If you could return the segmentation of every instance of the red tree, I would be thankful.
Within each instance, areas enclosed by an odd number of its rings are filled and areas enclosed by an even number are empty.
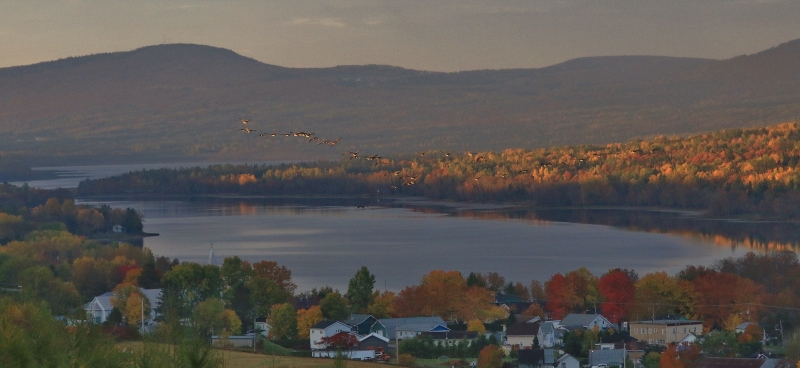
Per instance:
[[[600,278],[598,285],[599,290],[604,300],[601,306],[602,314],[606,317],[613,323],[617,323],[625,317],[627,317],[628,313],[634,305],[635,295],[636,290],[634,282],[629,278],[628,274],[620,270],[611,270]]]

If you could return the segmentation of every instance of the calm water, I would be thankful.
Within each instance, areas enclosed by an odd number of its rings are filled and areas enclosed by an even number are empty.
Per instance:
[[[425,207],[421,210],[410,203],[400,207],[369,206],[363,210],[356,207],[357,199],[347,204],[313,204],[316,200],[274,204],[271,200],[207,198],[193,201],[128,201],[110,202],[112,206],[136,208],[144,214],[146,232],[158,232],[161,236],[145,238],[144,244],[157,254],[188,261],[206,262],[212,242],[218,260],[235,255],[250,261],[273,260],[291,269],[300,290],[327,285],[344,290],[348,281],[360,266],[367,266],[376,276],[378,286],[396,290],[420,282],[421,276],[433,269],[485,272],[495,271],[512,281],[528,283],[533,279],[546,280],[554,273],[565,272],[584,266],[599,275],[612,268],[633,268],[641,274],[654,271],[676,272],[688,264],[708,265],[721,258],[746,254],[750,247],[721,245],[702,237],[630,231],[610,226],[525,219],[485,219],[486,215],[508,213],[500,208],[436,213]]]
[[[206,263],[212,243],[219,264],[224,257],[236,255],[250,261],[273,260],[290,268],[300,291],[327,285],[343,290],[358,268],[366,265],[376,276],[377,286],[395,290],[418,283],[423,275],[434,269],[500,273],[510,281],[528,283],[533,279],[544,281],[557,272],[566,272],[585,266],[598,276],[612,268],[631,268],[642,274],[655,271],[676,272],[688,264],[709,265],[719,259],[772,249],[795,249],[800,230],[796,225],[779,223],[737,223],[702,219],[681,213],[608,209],[570,210],[540,210],[491,206],[467,206],[455,207],[422,201],[396,202],[385,197],[380,203],[375,199],[239,198],[184,198],[173,200],[82,200],[78,202],[136,208],[145,216],[145,231],[161,235],[144,239],[144,244],[157,254],[186,261]],[[80,167],[89,178],[111,171],[107,168]],[[137,170],[135,166],[115,165],[114,172]],[[54,183],[41,183],[43,188]]]

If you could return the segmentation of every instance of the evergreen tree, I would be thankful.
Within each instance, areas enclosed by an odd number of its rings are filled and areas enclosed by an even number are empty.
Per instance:
[[[366,266],[362,266],[350,280],[348,286],[347,297],[353,310],[357,312],[363,312],[371,304],[373,297],[373,292],[375,281],[375,276],[371,274]]]

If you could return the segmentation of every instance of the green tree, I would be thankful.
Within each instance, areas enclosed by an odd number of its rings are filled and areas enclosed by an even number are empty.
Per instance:
[[[281,304],[273,305],[270,310],[269,322],[271,327],[269,334],[269,339],[291,339],[297,337],[297,314],[291,304],[285,303]]]
[[[366,266],[362,266],[350,280],[348,284],[347,297],[353,310],[357,312],[364,312],[372,301],[375,278],[370,272]]]
[[[645,368],[659,368],[661,357],[661,355],[657,352],[649,352],[644,356],[643,360],[643,364]]]
[[[320,302],[320,307],[322,310],[323,315],[326,319],[335,320],[343,320],[349,317],[350,313],[347,302],[338,291],[336,291],[327,294]]]
[[[198,331],[202,334],[215,335],[237,334],[241,332],[241,321],[233,311],[225,308],[224,302],[218,299],[212,298],[198,304],[193,311],[193,321]]]

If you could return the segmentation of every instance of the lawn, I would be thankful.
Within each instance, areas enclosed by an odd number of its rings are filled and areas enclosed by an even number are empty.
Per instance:
[[[277,356],[230,350],[221,350],[227,367],[232,368],[333,368],[335,360],[327,358],[313,358],[297,357]],[[389,365],[385,363],[367,362],[348,360],[346,366],[348,368],[388,368]],[[125,351],[130,351],[139,347],[143,343],[139,342],[124,342],[116,345],[118,348]],[[390,367],[397,367],[394,364]]]

